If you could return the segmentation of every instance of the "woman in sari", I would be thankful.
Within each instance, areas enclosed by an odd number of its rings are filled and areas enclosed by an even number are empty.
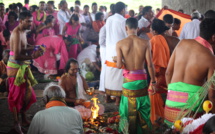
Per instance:
[[[69,22],[65,24],[64,28],[63,29],[63,35],[68,35],[72,36],[73,39],[72,44],[68,49],[69,58],[72,58],[77,59],[78,51],[78,46],[80,51],[82,47],[81,48],[81,43],[79,42],[84,42],[81,36],[79,30],[80,32],[80,28],[81,26],[79,22],[79,16],[77,14],[73,14],[71,17]]]
[[[37,29],[36,31],[37,35],[36,40],[38,40],[43,37],[47,36],[51,36],[55,35],[55,31],[53,27],[54,27],[54,21],[55,23],[54,16],[50,15],[48,16],[47,17],[45,22],[40,24]]]

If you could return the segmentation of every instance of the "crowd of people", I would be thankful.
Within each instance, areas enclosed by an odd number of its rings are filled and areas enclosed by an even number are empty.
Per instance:
[[[118,2],[110,5],[109,13],[106,6],[100,6],[98,11],[98,6],[95,2],[90,5],[84,5],[82,10],[81,1],[76,0],[73,7],[69,8],[66,0],[61,0],[56,9],[54,1],[40,1],[39,6],[35,5],[29,6],[29,0],[25,0],[25,5],[18,3],[11,4],[5,9],[4,3],[0,3],[0,61],[0,89],[1,95],[8,97],[9,110],[13,112],[15,121],[15,130],[21,134],[23,133],[23,126],[30,126],[28,134],[51,133],[83,133],[82,120],[79,112],[66,106],[75,107],[81,105],[87,107],[84,103],[88,100],[85,95],[89,87],[87,82],[96,78],[100,80],[99,91],[105,95],[105,102],[108,103],[115,101],[115,105],[119,106],[120,119],[119,126],[119,132],[124,132],[126,127],[130,133],[135,133],[139,134],[153,132],[153,126],[157,126],[159,121],[166,123],[171,128],[182,110],[186,107],[191,107],[193,111],[197,111],[200,116],[202,114],[201,103],[195,103],[195,106],[190,106],[195,102],[200,102],[206,98],[201,98],[199,93],[206,81],[210,80],[213,75],[215,67],[215,59],[214,55],[215,45],[215,10],[209,10],[202,16],[197,10],[193,10],[190,16],[190,21],[181,27],[181,19],[175,17],[171,14],[165,14],[161,19],[157,19],[163,10],[169,10],[166,5],[161,11],[159,8],[154,11],[151,6],[139,6],[139,14],[132,10],[127,11],[127,6],[122,2]],[[44,79],[49,79],[53,75],[61,75],[59,85],[50,85],[45,88],[44,93],[44,97],[46,105],[46,109],[37,113],[34,117],[31,126],[25,114],[32,104],[36,102],[36,96],[32,87],[38,83],[31,72],[32,68],[36,68],[40,73],[44,74]],[[208,99],[215,105],[215,91],[212,85],[208,92]],[[215,129],[208,132],[207,125],[203,130],[206,134],[215,132]],[[182,9],[181,9],[176,13],[185,15]],[[125,119],[130,126],[125,126]],[[20,123],[19,115],[20,113],[22,121]],[[211,111],[215,113],[215,106]]]

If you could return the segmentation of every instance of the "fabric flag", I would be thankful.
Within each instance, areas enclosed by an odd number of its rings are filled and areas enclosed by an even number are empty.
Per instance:
[[[174,17],[172,18],[176,18],[180,20],[181,20],[181,25],[179,30],[175,32],[179,35],[180,35],[180,31],[181,32],[184,25],[185,24],[189,22],[191,22],[191,16],[187,14],[182,13],[171,9],[162,9],[156,16],[156,18],[163,20],[163,16],[167,14],[170,14]]]

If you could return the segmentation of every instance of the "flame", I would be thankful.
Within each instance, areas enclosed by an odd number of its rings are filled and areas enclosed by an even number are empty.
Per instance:
[[[90,100],[93,100],[93,104],[94,104],[91,108],[92,114],[92,118],[95,119],[98,117],[99,107],[97,103],[98,99],[99,98],[94,97]]]

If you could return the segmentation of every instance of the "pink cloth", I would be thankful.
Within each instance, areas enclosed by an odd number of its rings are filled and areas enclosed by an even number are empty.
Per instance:
[[[147,80],[147,75],[145,71],[146,70],[137,70],[131,71],[124,69],[123,72],[123,76],[126,78],[132,80],[136,80],[134,81],[139,80]]]
[[[36,11],[32,13],[33,19],[33,23],[37,26],[38,26],[42,23],[44,22],[42,21],[38,21],[37,18],[37,11]],[[40,14],[40,18],[42,18],[44,14],[42,11]]]
[[[56,35],[55,32],[56,31],[52,28],[46,28],[42,30],[42,32],[37,35],[36,40],[37,42],[40,38],[48,36],[52,36]]]
[[[72,26],[70,23],[66,23],[67,28],[66,33],[68,35],[73,36],[71,37],[76,38],[79,30],[81,26],[80,24],[74,28]],[[68,51],[69,51],[69,58],[72,58],[77,59],[78,53],[78,44],[74,44],[72,45],[71,45]]]
[[[29,4],[26,4],[22,7],[26,7],[29,11],[30,7]]]
[[[196,39],[195,37],[195,40],[205,47],[208,48],[214,55],[213,49],[210,43],[201,37],[199,35]]]
[[[19,21],[17,21],[13,24],[15,25],[10,25],[8,20],[5,24],[6,28],[9,29],[10,32],[12,32],[14,28],[18,26],[19,25]]]
[[[46,50],[43,56],[40,57],[34,60],[33,65],[38,68],[38,69],[41,73],[50,74],[57,74],[57,67],[56,63],[57,59],[56,58],[56,54],[61,54],[60,62],[60,66],[59,69],[64,69],[65,66],[67,61],[68,61],[68,54],[66,46],[62,37],[63,36],[47,36],[39,39],[35,44],[36,45],[40,45],[44,44],[46,46]]]
[[[9,77],[8,80],[9,88],[10,86],[9,91],[8,99],[9,107],[10,111],[13,112],[14,110],[14,106],[19,114],[20,110],[22,110],[27,111],[30,107],[32,104],[36,102],[36,96],[32,87],[28,87],[27,84],[27,82],[22,84],[19,86],[14,85],[14,82],[16,78],[14,77]],[[32,92],[27,92],[25,91],[29,90]],[[24,103],[25,101],[25,105]]]

